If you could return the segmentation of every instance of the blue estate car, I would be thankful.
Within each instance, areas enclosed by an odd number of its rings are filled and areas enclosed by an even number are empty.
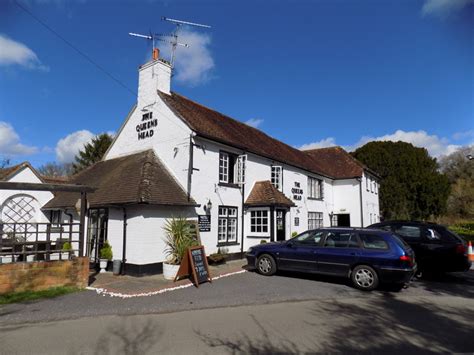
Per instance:
[[[408,283],[416,270],[416,265],[413,251],[406,243],[392,233],[381,230],[368,230],[360,228],[324,228],[315,230],[309,230],[287,241],[261,244],[250,248],[246,254],[248,265],[255,268],[263,275],[272,275],[278,270],[284,270],[342,276],[349,277],[355,287],[362,290],[373,290],[382,282],[392,283],[401,288]]]

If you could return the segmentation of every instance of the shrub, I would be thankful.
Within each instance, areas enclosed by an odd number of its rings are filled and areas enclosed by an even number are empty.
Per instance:
[[[454,224],[449,226],[449,229],[468,240],[474,241],[474,222],[468,221],[467,222],[463,222]]]
[[[260,244],[264,244],[268,242],[266,240],[262,240],[261,239]]]
[[[298,232],[294,231],[293,231],[291,235],[291,238],[293,238],[297,236],[298,234]]]
[[[70,242],[65,242],[62,247],[63,250],[68,251],[72,250],[72,246]]]
[[[106,259],[110,261],[113,257],[112,248],[108,241],[105,241],[104,245],[103,246],[100,250],[100,259]]]
[[[164,239],[166,245],[165,252],[167,256],[167,264],[179,265],[189,247],[196,246],[198,245],[197,239],[193,235],[189,221],[183,217],[169,219],[163,228],[166,235]]]

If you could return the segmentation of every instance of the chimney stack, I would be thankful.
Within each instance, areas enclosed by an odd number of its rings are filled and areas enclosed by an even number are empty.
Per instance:
[[[170,95],[171,65],[159,58],[159,49],[154,47],[152,55],[152,60],[145,64],[139,67],[138,99],[137,97],[138,107],[145,106],[156,101],[157,90]]]

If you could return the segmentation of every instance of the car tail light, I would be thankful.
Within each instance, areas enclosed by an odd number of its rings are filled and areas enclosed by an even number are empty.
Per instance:
[[[412,257],[405,255],[401,255],[403,256],[400,256],[399,260],[401,260],[403,262],[408,262],[408,263],[410,266],[414,264],[413,263]]]
[[[458,244],[456,247],[456,253],[461,254],[466,254],[466,247],[462,244]]]

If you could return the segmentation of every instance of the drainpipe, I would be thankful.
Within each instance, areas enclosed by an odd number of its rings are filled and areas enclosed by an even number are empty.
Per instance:
[[[362,190],[362,178],[357,178],[357,179],[359,182],[360,201],[360,205],[361,223],[361,227],[364,227],[363,209],[363,205]]]
[[[244,204],[245,188],[245,184],[242,184],[241,187],[242,196],[241,197],[241,258],[245,257],[244,256],[244,233],[245,235],[244,228]]]
[[[193,164],[193,152],[194,144],[192,138],[192,133],[189,138],[189,162],[188,167],[187,186],[187,197],[189,202],[191,198],[192,173],[193,174],[194,169]]]
[[[124,206],[123,211],[123,241],[122,260],[122,265],[121,274],[124,275],[125,273],[126,253],[127,230],[127,216],[126,209]]]

